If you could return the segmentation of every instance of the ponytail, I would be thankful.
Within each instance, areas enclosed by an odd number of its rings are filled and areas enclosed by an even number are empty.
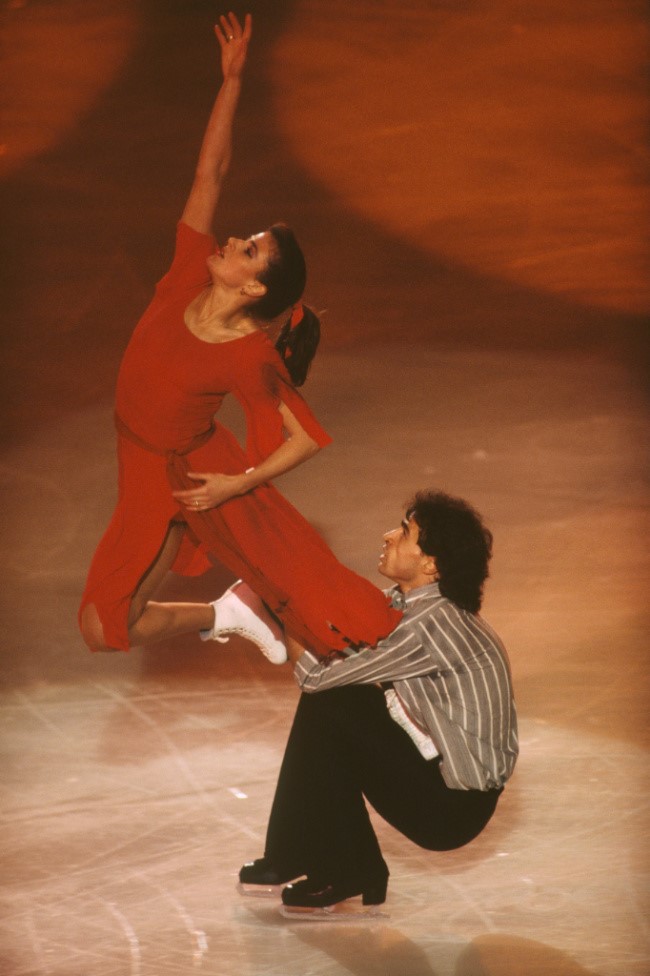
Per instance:
[[[275,246],[265,269],[258,274],[258,279],[265,287],[265,294],[251,305],[252,314],[263,321],[271,321],[290,307],[291,313],[281,330],[276,343],[276,347],[286,367],[292,382],[297,387],[304,383],[312,360],[316,352],[320,338],[320,322],[318,317],[311,309],[304,306],[299,298],[304,294],[306,279],[306,266],[304,256],[292,230],[284,223],[275,223],[269,229]]]
[[[275,345],[286,367],[292,382],[296,386],[302,386],[307,376],[310,365],[315,355],[320,339],[320,321],[317,315],[309,308],[299,302],[293,307],[291,315],[282,328]]]

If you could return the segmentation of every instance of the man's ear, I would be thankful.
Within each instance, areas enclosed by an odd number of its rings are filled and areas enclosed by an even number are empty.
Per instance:
[[[434,581],[438,579],[439,575],[436,562],[435,557],[427,554],[423,554],[424,558],[422,565],[422,570],[424,574],[430,577]]]

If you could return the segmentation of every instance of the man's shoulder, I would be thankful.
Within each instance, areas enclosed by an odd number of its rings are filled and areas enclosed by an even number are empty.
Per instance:
[[[407,594],[404,600],[402,608],[404,612],[403,620],[407,623],[429,618],[433,619],[444,613],[445,609],[449,608],[453,612],[459,610],[451,601],[440,593],[437,583],[421,587]]]
[[[438,584],[424,586],[408,595],[405,602],[404,620],[418,622],[430,620],[445,630],[465,630],[470,628],[473,632],[483,630],[484,622],[480,616],[460,607],[452,600],[440,592]]]

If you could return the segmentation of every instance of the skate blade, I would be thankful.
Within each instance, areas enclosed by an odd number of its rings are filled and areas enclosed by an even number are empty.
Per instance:
[[[311,921],[371,923],[385,920],[390,918],[390,914],[382,909],[382,906],[362,906],[358,901],[348,900],[323,908],[307,908],[281,905],[280,914],[287,919],[302,921]]]
[[[239,894],[245,897],[262,898],[280,898],[284,885],[257,885],[247,884],[239,882],[236,887]]]

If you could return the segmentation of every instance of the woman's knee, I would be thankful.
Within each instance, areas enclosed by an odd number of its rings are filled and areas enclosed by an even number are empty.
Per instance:
[[[90,650],[96,652],[107,652],[116,651],[117,649],[107,645],[105,640],[103,627],[96,608],[93,604],[88,604],[84,608],[81,614],[80,621],[80,627],[83,639]]]

